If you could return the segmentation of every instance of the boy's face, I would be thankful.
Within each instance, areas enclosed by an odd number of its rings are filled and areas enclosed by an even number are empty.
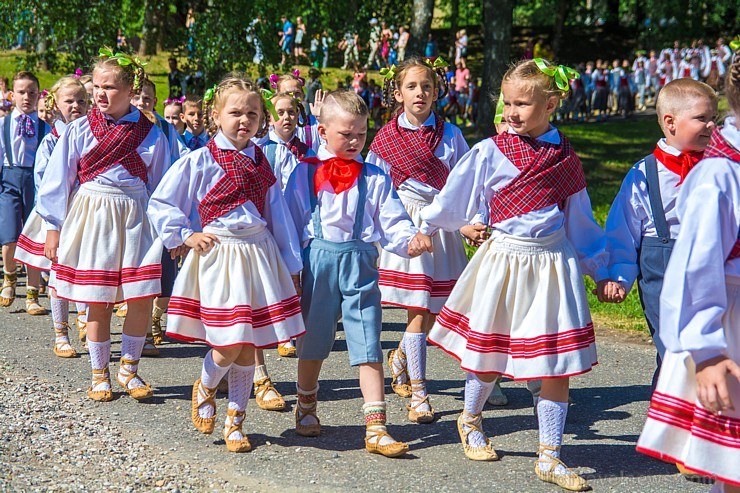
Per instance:
[[[19,111],[26,114],[30,114],[36,111],[39,97],[39,90],[38,86],[33,80],[21,79],[13,82],[12,99]]]
[[[148,86],[144,86],[141,91],[140,94],[136,95],[131,99],[131,103],[141,111],[153,112],[156,104],[157,103],[157,99],[152,88]]]
[[[204,129],[203,112],[200,106],[192,105],[188,105],[183,108],[183,113],[181,113],[180,117],[185,124],[188,130],[194,135],[199,135]]]
[[[717,105],[706,98],[695,97],[688,100],[683,108],[673,114],[663,115],[664,131],[668,144],[682,151],[702,151],[708,144],[715,125],[714,121],[717,116]]]
[[[364,147],[367,135],[367,115],[354,115],[335,107],[331,118],[327,118],[328,123],[319,125],[318,129],[320,137],[327,142],[326,146],[328,151],[343,159],[355,159],[360,153]]]

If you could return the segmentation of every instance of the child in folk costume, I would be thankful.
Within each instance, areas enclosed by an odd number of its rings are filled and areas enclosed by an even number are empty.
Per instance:
[[[170,161],[166,140],[160,131],[138,110],[130,104],[131,96],[141,88],[145,75],[139,61],[121,53],[113,54],[109,49],[102,49],[93,71],[96,106],[88,116],[72,122],[61,136],[50,158],[40,189],[37,211],[48,225],[45,250],[47,256],[53,263],[50,282],[60,298],[90,303],[88,315],[88,341],[93,377],[87,396],[93,400],[110,402],[112,395],[108,365],[110,357],[110,320],[114,303],[127,301],[132,309],[123,326],[120,363],[116,380],[136,400],[152,397],[152,390],[138,374],[138,364],[148,328],[153,298],[160,294],[161,245],[145,214],[149,195],[156,187]],[[80,187],[73,193],[74,186],[79,181]]]
[[[205,146],[210,138],[208,133],[205,128],[203,112],[203,103],[201,99],[193,96],[188,96],[182,104],[182,110],[179,116],[185,127],[183,135],[183,140],[186,146],[191,150],[196,150]]]
[[[44,137],[51,131],[50,126],[38,118],[37,107],[39,96],[39,82],[35,75],[30,72],[21,71],[13,77],[11,97],[16,108],[9,114],[0,120],[0,149],[3,169],[0,175],[0,241],[4,266],[4,278],[0,293],[0,306],[9,307],[13,304],[16,294],[17,277],[14,256],[18,239],[34,205],[36,193],[34,182],[34,166],[37,150]],[[48,311],[39,305],[38,297],[41,278],[38,270],[30,267],[27,272],[26,310],[29,315],[45,315]]]
[[[310,104],[310,117],[302,121],[303,126],[298,126],[296,132],[299,139],[315,152],[317,152],[322,142],[318,132],[318,125],[319,123],[317,119],[320,115],[320,110],[324,95],[323,90],[319,89],[314,96],[314,102]],[[304,86],[304,80],[299,76],[300,72],[296,69],[293,73],[280,76],[273,74],[270,77],[271,86],[279,93],[291,93],[304,104],[305,99]]]
[[[586,481],[565,467],[559,458],[568,406],[569,377],[589,371],[597,362],[593,327],[587,303],[582,271],[596,280],[601,297],[608,273],[603,231],[594,220],[581,163],[564,136],[547,122],[567,87],[571,69],[552,66],[542,59],[519,62],[503,76],[502,91],[508,132],[487,139],[473,147],[451,172],[444,190],[421,212],[424,232],[433,233],[438,229],[453,231],[467,224],[477,214],[482,196],[489,204],[491,236],[482,244],[459,279],[429,335],[429,340],[459,360],[467,375],[464,411],[458,420],[458,429],[467,457],[474,460],[497,460],[497,455],[482,430],[482,408],[498,374],[520,380],[543,379],[537,407],[540,435],[540,446],[535,471],[539,479],[578,491],[588,488]],[[480,229],[479,240],[486,232]]]
[[[208,434],[214,431],[216,410],[214,399],[217,385],[228,372],[229,404],[223,432],[228,451],[247,452],[251,446],[242,426],[253,380],[255,347],[268,347],[305,333],[296,287],[302,266],[299,241],[280,188],[261,150],[250,141],[255,134],[267,131],[267,113],[261,96],[252,83],[233,75],[224,79],[209,96],[211,131],[218,131],[205,148],[198,149],[175,163],[151,198],[148,213],[166,247],[174,257],[191,249],[177,278],[170,303],[167,335],[190,342],[204,342],[213,347],[204,360],[201,377],[194,383],[192,397],[192,421],[199,431]],[[195,211],[203,227],[203,233],[194,232],[190,217]]]
[[[382,325],[381,295],[378,286],[378,250],[375,243],[400,255],[415,256],[431,249],[431,240],[417,231],[392,187],[391,179],[378,167],[363,162],[360,154],[365,142],[369,112],[363,100],[353,91],[342,90],[328,94],[321,111],[319,131],[326,144],[320,150],[314,164],[300,163],[289,180],[285,193],[304,246],[303,295],[301,300],[307,332],[297,343],[298,365],[296,431],[301,436],[318,436],[322,430],[316,413],[318,381],[323,362],[329,355],[334,343],[338,319],[342,316],[351,366],[359,366],[360,386],[365,403],[363,409],[366,424],[365,445],[367,451],[390,457],[402,456],[409,449],[406,444],[393,440],[386,428],[386,409],[380,336]]]
[[[592,111],[600,111],[597,120],[606,120],[608,111],[609,89],[609,71],[605,62],[601,67],[597,67],[592,76],[595,88],[592,98]]]
[[[84,87],[75,76],[68,76],[60,79],[52,86],[44,101],[49,112],[60,117],[54,124],[51,131],[40,144],[36,157],[35,170],[35,184],[38,191],[50,157],[60,135],[69,123],[87,114],[88,98]],[[34,208],[18,240],[15,259],[31,268],[48,271],[52,268],[51,262],[44,254],[46,235],[46,225]],[[52,286],[50,293],[50,301],[55,339],[53,351],[56,356],[64,358],[76,357],[77,353],[70,343],[68,333],[69,301],[56,297],[56,293]],[[84,325],[82,325],[81,338],[84,342]],[[86,316],[86,308],[82,307],[84,312],[82,316]]]
[[[723,127],[714,129],[711,139],[704,151],[704,158],[688,176],[677,198],[677,212],[681,226],[666,273],[664,287],[660,299],[660,337],[666,347],[662,370],[651,403],[646,423],[638,442],[637,451],[674,463],[682,468],[716,479],[711,492],[739,493],[740,487],[740,359],[740,243],[738,236],[740,223],[740,58],[736,58],[728,71],[725,85],[726,95],[733,115],[726,119]]]
[[[606,220],[606,234],[610,263],[610,278],[615,281],[607,284],[607,301],[621,302],[637,280],[640,299],[657,352],[657,367],[652,383],[656,383],[665,348],[656,333],[659,329],[659,300],[667,264],[679,230],[679,222],[676,212],[676,199],[686,176],[696,163],[700,162],[705,147],[709,141],[717,111],[717,95],[709,85],[687,78],[670,82],[659,93],[656,105],[659,123],[665,137],[658,142],[653,153],[637,163],[626,176]]]
[[[371,146],[366,162],[376,165],[388,173],[409,215],[417,227],[421,225],[419,214],[443,188],[450,170],[469,148],[461,132],[455,125],[446,122],[432,110],[438,95],[447,91],[443,70],[440,76],[431,65],[417,58],[409,58],[386,75],[386,100],[393,98],[403,110],[378,132]],[[403,397],[412,397],[408,407],[410,421],[422,423],[432,423],[434,415],[426,390],[426,335],[467,263],[463,242],[458,231],[440,233],[433,238],[434,253],[426,253],[410,260],[387,251],[381,251],[379,263],[379,283],[383,303],[403,307],[408,310],[408,325],[397,349],[390,352],[388,358],[394,391]]]
[[[163,104],[164,108],[163,113],[163,119],[173,127],[180,138],[184,143],[184,133],[186,130],[186,125],[180,116],[183,112],[183,106],[186,99],[184,95],[180,98],[176,99],[166,99]]]

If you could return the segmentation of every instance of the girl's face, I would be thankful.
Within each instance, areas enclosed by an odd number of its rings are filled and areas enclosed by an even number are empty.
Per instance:
[[[43,99],[39,99],[37,107],[37,114],[39,119],[44,122],[51,123],[52,119],[51,112],[47,110],[45,103]]]
[[[167,122],[174,126],[179,134],[183,133],[185,129],[185,124],[180,118],[180,114],[182,111],[182,107],[177,104],[170,104],[164,107],[164,117]]]
[[[94,103],[102,113],[111,117],[116,121],[130,112],[130,102],[134,94],[133,87],[120,81],[116,72],[106,69],[96,69],[93,73],[93,85],[94,95],[93,99]]]
[[[305,98],[303,91],[303,87],[300,82],[301,81],[291,79],[282,83],[278,89],[277,87],[278,92],[282,92],[293,93],[296,98],[303,102]]]
[[[504,119],[512,130],[521,135],[525,134],[535,138],[545,133],[549,128],[549,117],[556,110],[559,99],[555,96],[548,97],[540,92],[535,90],[531,84],[514,81],[507,81],[502,84],[502,89],[504,101]]]
[[[288,142],[292,137],[298,123],[299,113],[292,99],[287,97],[281,97],[274,102],[275,109],[278,116],[278,121],[271,116],[271,123],[275,132],[283,141]]]
[[[258,132],[262,125],[263,111],[263,102],[261,96],[255,92],[233,91],[227,95],[225,100],[219,109],[213,108],[212,117],[216,125],[228,140],[239,150],[246,148],[251,138]]]
[[[56,94],[55,99],[56,106],[64,123],[68,123],[86,114],[88,110],[88,96],[84,88],[70,86],[59,89]]]
[[[437,99],[438,93],[435,85],[435,81],[430,76],[429,71],[421,67],[413,67],[406,72],[399,88],[394,91],[394,95],[397,101],[402,104],[407,115],[412,117],[422,123],[426,120],[431,112],[432,106]]]

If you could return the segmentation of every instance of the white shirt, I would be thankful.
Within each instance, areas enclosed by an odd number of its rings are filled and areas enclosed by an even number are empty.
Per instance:
[[[457,126],[445,122],[442,140],[433,153],[451,170],[463,155],[469,151],[469,147],[460,130]],[[399,193],[410,198],[426,202],[430,201],[440,192],[432,186],[409,177],[398,188]],[[370,150],[365,161],[379,167],[389,174],[391,167],[389,163]],[[411,124],[405,112],[398,117],[398,123],[400,127],[416,131],[420,128]],[[436,122],[434,113],[431,113],[422,125],[434,127]]]
[[[22,136],[16,135],[18,122],[23,114],[16,108],[11,112],[10,127],[10,131],[11,153],[15,162],[13,163],[8,163],[5,147],[4,127],[6,118],[4,117],[0,118],[0,152],[3,154],[1,158],[4,166],[8,166],[12,165],[22,167],[28,167],[32,168],[34,166],[38,143],[38,135],[28,138]],[[39,128],[39,119],[35,111],[29,115],[33,122],[35,130],[38,134]],[[42,123],[45,128],[45,133],[48,134],[51,130],[48,124]]]
[[[364,209],[360,239],[367,243],[379,242],[384,249],[403,257],[409,258],[407,250],[410,240],[418,231],[409,217],[402,203],[395,192],[390,177],[374,165],[366,164],[367,197],[363,205]],[[321,215],[322,234],[325,240],[339,243],[352,240],[359,195],[357,183],[336,195],[330,183],[324,183],[318,193],[317,201]],[[305,247],[314,237],[314,229],[312,220],[311,195],[314,184],[309,182],[307,163],[300,163],[291,176],[286,187],[285,196],[295,223],[300,232],[301,241]],[[323,146],[319,149],[318,158],[323,161],[335,157]],[[358,155],[357,161],[362,163],[362,158]]]
[[[60,229],[66,217],[70,194],[78,179],[78,166],[82,157],[99,143],[93,134],[87,117],[82,117],[68,124],[66,131],[62,134],[49,159],[41,184],[37,201],[37,212],[48,223],[50,228],[56,230]],[[157,126],[153,125],[149,133],[136,150],[147,168],[148,182],[146,186],[150,193],[154,191],[170,163],[170,155],[165,137]],[[113,187],[124,186],[139,186],[144,183],[140,178],[132,176],[121,164],[115,164],[110,168],[93,178],[92,182]],[[120,119],[118,123],[126,121],[138,121],[140,111],[131,105],[129,113]],[[112,119],[105,114],[105,118]]]
[[[740,164],[723,158],[709,158],[702,161],[691,171],[681,188],[677,202],[678,215],[682,225],[668,265],[661,294],[660,315],[661,324],[659,336],[669,350],[673,352],[690,351],[695,362],[699,363],[726,353],[727,345],[727,331],[734,331],[737,338],[738,327],[723,327],[722,318],[729,305],[725,285],[728,280],[740,284],[740,259],[726,260],[737,239],[740,228]],[[720,134],[736,149],[740,149],[740,131],[735,118],[728,117]]]
[[[150,199],[147,213],[154,227],[166,248],[173,249],[183,244],[200,226],[192,224],[191,217],[198,216],[197,207],[211,189],[225,176],[225,172],[215,159],[208,148],[201,148],[190,153],[173,164]],[[266,227],[270,230],[277,244],[283,259],[292,274],[299,273],[302,269],[301,249],[296,230],[281,191],[280,184],[277,182],[268,189],[263,216],[252,201],[247,201],[239,206],[209,223],[209,227],[247,232],[253,229],[255,233]],[[220,131],[213,139],[219,149],[235,150],[234,146]],[[241,153],[253,159],[255,155],[254,144],[250,143]]]
[[[50,132],[48,133],[41,142],[37,151],[36,156],[34,170],[34,182],[37,195],[50,157],[54,148],[57,144],[58,138]],[[54,125],[58,133],[61,136],[67,125],[61,120],[55,120]]]
[[[300,161],[289,149],[286,142],[275,133],[271,128],[266,138],[260,139],[258,145],[264,152],[266,143],[271,141],[277,144],[275,151],[275,162],[271,163],[276,177],[279,181],[281,185],[281,189],[284,189],[293,171],[297,166]],[[306,155],[308,157],[315,157],[316,153],[310,147]]]
[[[454,231],[467,224],[480,212],[482,200],[487,205],[496,191],[501,189],[520,174],[519,169],[507,159],[492,139],[487,138],[474,146],[458,163],[452,171],[444,188],[435,198],[432,204],[422,209],[421,216],[424,221],[420,231],[430,235],[440,229]],[[493,224],[494,229],[510,235],[528,238],[536,238],[548,236],[563,228],[568,238],[574,246],[584,273],[598,281],[608,278],[608,254],[605,250],[604,232],[595,220],[587,190],[584,189],[568,198],[563,211],[556,204]],[[556,128],[552,127],[537,139],[555,144],[560,144],[560,137]]]
[[[648,192],[645,161],[641,160],[628,172],[612,205],[606,221],[606,242],[610,263],[610,279],[620,282],[629,292],[639,274],[638,253],[643,237],[658,237]],[[670,235],[674,239],[678,236],[679,224],[676,208],[676,202],[680,189],[679,184],[681,177],[664,166],[661,162],[657,160],[657,165],[660,193]],[[662,138],[657,144],[662,150],[675,156],[680,154],[679,150],[667,144]]]
[[[173,163],[190,152],[190,149],[185,144],[183,140],[179,135],[175,126],[166,121],[164,118],[155,112],[154,115],[158,121],[157,125],[164,133],[164,127],[163,122],[167,123],[168,133],[166,136],[170,154],[170,164]]]

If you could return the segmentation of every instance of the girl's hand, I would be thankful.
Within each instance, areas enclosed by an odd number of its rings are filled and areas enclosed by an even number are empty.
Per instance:
[[[214,247],[216,243],[221,243],[215,235],[208,233],[194,233],[185,240],[184,245],[195,250],[195,252],[199,254],[203,253],[207,253]]]
[[[185,257],[191,249],[184,244],[176,248],[169,250],[170,255],[172,260],[174,260],[179,257]]]
[[[725,356],[719,356],[696,365],[697,396],[702,406],[711,412],[716,414],[721,412],[735,409],[729,394],[727,379],[733,377],[740,382],[740,367],[733,361]]]
[[[310,111],[312,115],[314,115],[317,119],[320,117],[321,107],[323,106],[325,95],[324,91],[322,89],[318,89],[315,94],[314,102],[309,104]]]
[[[420,255],[425,252],[433,252],[431,237],[423,234],[419,232],[417,232],[410,242],[408,248],[408,253],[412,258]]]
[[[302,296],[302,293],[301,278],[300,274],[292,274],[291,276],[296,292],[298,296]]]
[[[58,261],[57,255],[59,244],[60,235],[60,231],[48,230],[46,236],[45,242],[44,253],[45,257],[55,263]]]
[[[462,235],[467,239],[468,243],[474,246],[480,246],[490,235],[485,225],[481,223],[477,223],[473,225],[467,225],[463,227],[459,230]]]

